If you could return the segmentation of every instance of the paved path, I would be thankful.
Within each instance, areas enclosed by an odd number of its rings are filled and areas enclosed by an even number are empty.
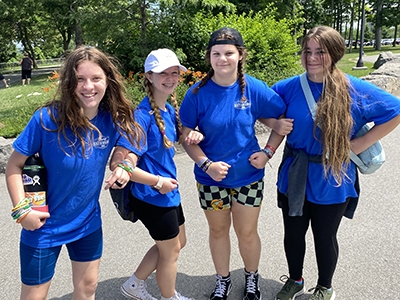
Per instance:
[[[386,151],[387,161],[374,175],[360,175],[362,191],[359,207],[353,220],[344,219],[339,230],[340,257],[333,283],[337,294],[337,299],[350,300],[400,299],[400,288],[398,281],[400,258],[400,207],[398,198],[400,193],[399,176],[400,164],[397,153],[400,142],[400,128],[382,141]],[[186,219],[187,245],[182,251],[178,263],[177,290],[198,300],[207,300],[214,285],[214,269],[208,247],[208,227],[203,213],[199,207],[192,170],[194,165],[185,153],[180,152],[176,156],[180,186]],[[125,299],[119,292],[120,285],[129,277],[153,242],[140,222],[132,224],[119,218],[111,202],[108,192],[102,192],[101,197],[104,237],[104,253],[100,268],[99,282],[96,300],[120,300]],[[281,287],[280,276],[288,273],[283,248],[283,230],[281,213],[276,204],[276,174],[281,155],[282,146],[272,161],[272,168],[266,167],[264,200],[259,222],[259,231],[263,247],[259,269],[262,278],[260,282],[263,300],[272,300]],[[20,226],[13,222],[10,216],[11,204],[6,190],[4,175],[0,175],[0,199],[3,204],[0,214],[2,245],[0,249],[0,294],[2,299],[12,300],[19,299],[19,260],[18,247]],[[67,253],[64,248],[60,256],[55,275],[47,299],[56,300],[68,300],[72,298],[71,268]],[[242,300],[244,285],[243,265],[238,250],[236,238],[232,231],[231,270],[233,285],[229,300]],[[309,232],[304,272],[306,289],[316,286],[317,274],[312,238]],[[161,299],[154,273],[148,281],[148,289],[156,298]],[[266,142],[267,135],[260,135],[259,139],[262,144]],[[310,293],[295,299],[304,300],[309,298]]]
[[[22,83],[21,75],[21,71],[17,71],[19,72],[7,73],[2,73],[11,87],[14,85],[21,85]],[[60,66],[58,65],[54,65],[56,66],[46,67],[41,67],[37,69],[32,70],[32,78],[33,78],[40,75],[49,74],[55,70],[59,70]],[[5,88],[4,84],[2,81],[0,84],[0,89]]]

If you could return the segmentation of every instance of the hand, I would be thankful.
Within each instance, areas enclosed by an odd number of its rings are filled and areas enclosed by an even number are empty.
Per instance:
[[[178,187],[178,181],[172,178],[163,177],[163,183],[161,189],[159,189],[159,192],[162,194],[166,194],[170,192]]]
[[[282,118],[277,120],[274,123],[274,128],[272,128],[274,131],[280,135],[284,136],[290,133],[293,129],[293,123],[294,119]]]
[[[33,231],[40,228],[46,223],[46,219],[50,217],[50,213],[44,212],[32,210],[32,211],[27,214],[22,220],[20,224],[25,229],[31,231]]]
[[[229,168],[231,167],[230,165],[224,162],[213,162],[208,169],[206,173],[215,181],[222,181],[227,176]]]
[[[266,154],[262,151],[254,153],[250,156],[249,160],[252,166],[258,169],[263,169],[265,166],[269,159]]]
[[[119,167],[116,167],[114,171],[112,173],[106,180],[107,185],[105,186],[105,190],[109,189],[111,187],[114,189],[123,189],[128,182],[129,182],[130,178],[127,171]],[[114,182],[117,182],[121,185],[118,185]]]
[[[193,130],[191,130],[185,139],[185,143],[186,141],[187,145],[196,144],[200,143],[204,138],[204,136],[201,132]]]

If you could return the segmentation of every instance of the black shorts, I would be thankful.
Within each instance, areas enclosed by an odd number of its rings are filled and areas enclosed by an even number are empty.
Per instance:
[[[130,193],[129,197],[134,213],[138,218],[144,225],[148,230],[151,236],[155,240],[160,241],[172,239],[176,237],[179,233],[179,227],[185,223],[185,220],[181,204],[177,207],[161,207],[153,205],[136,198]]]
[[[0,80],[6,79],[5,78],[0,72]]]
[[[32,78],[31,77],[31,70],[22,70],[22,79]]]

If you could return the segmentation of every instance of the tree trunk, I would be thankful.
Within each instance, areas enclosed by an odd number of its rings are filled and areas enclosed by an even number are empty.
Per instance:
[[[352,49],[353,33],[353,28],[354,18],[355,10],[356,0],[353,0],[351,14],[350,28],[349,33],[349,53],[352,53]]]
[[[382,18],[381,13],[382,15],[383,0],[379,0],[377,3],[376,19],[376,23],[375,42],[375,49],[379,51],[380,49],[381,51],[381,46],[382,28]]]

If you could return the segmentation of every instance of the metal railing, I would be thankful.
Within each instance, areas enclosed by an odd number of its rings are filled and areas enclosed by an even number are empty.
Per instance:
[[[65,58],[54,58],[56,59],[52,59],[36,60],[36,62],[37,66],[52,65],[62,64],[64,62]],[[0,63],[0,70],[18,70],[22,67],[19,64],[19,62],[7,62],[5,63]]]

